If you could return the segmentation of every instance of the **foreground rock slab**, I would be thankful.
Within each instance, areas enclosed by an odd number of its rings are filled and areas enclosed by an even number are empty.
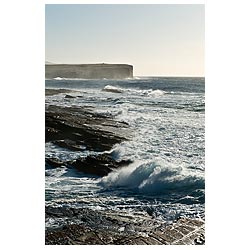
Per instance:
[[[117,232],[106,230],[92,228],[83,224],[76,224],[63,226],[61,229],[47,231],[46,234],[45,243],[48,245],[118,245],[203,245],[205,242],[205,238],[204,221],[193,219],[182,218],[171,225],[158,227],[147,233],[133,232],[135,233],[124,232],[122,226]]]
[[[62,208],[45,207],[47,221],[52,219],[55,221],[64,218],[65,224],[60,227],[50,228],[46,229],[45,242],[48,245],[89,245],[101,244],[116,245],[200,245],[205,244],[205,221],[200,219],[182,218],[179,219],[170,225],[145,213],[135,214],[132,216],[121,212],[109,211],[94,211],[90,209]]]

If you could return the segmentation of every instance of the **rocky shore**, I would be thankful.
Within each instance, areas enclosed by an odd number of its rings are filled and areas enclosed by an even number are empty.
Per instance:
[[[45,219],[46,223],[45,240],[46,245],[103,244],[127,245],[131,244],[148,245],[177,244],[204,244],[205,240],[204,235],[204,220],[180,218],[171,225],[156,218],[150,208],[142,210],[132,214],[128,214],[123,211],[103,210],[93,210],[84,208],[68,207],[54,207],[46,205],[45,210]],[[68,106],[46,105],[45,114],[45,141],[71,151],[80,152],[86,150],[98,152],[97,154],[66,161],[53,157],[46,157],[45,162],[46,168],[59,168],[63,166],[68,168],[72,168],[83,173],[101,177],[106,175],[115,169],[127,166],[132,161],[118,161],[114,160],[111,154],[107,153],[114,145],[128,139],[130,135],[129,131],[129,127],[128,123],[115,121],[110,115],[102,115],[97,113],[90,107],[81,108],[76,106]],[[75,96],[75,92],[67,89],[46,89],[46,96],[61,94],[65,94],[65,103],[68,98],[82,98],[81,94]]]
[[[146,213],[146,211],[131,216],[123,212],[105,211],[95,211],[88,209],[64,208],[58,208],[46,207],[46,220],[53,220],[55,221],[64,218],[65,224],[61,227],[46,229],[45,243],[49,245],[83,245],[88,244],[92,245],[96,244],[100,245],[104,244],[125,245],[181,245],[192,244],[201,245],[205,243],[204,228],[204,221],[202,220],[184,218],[180,218],[172,224],[169,225],[160,221]]]
[[[78,171],[93,175],[104,176],[116,168],[128,165],[132,161],[125,161],[117,162],[107,153],[101,153],[111,149],[116,144],[126,140],[126,134],[129,128],[125,122],[114,121],[111,116],[96,114],[91,108],[87,107],[83,109],[76,106],[66,107],[50,105],[46,106],[45,115],[45,141],[66,149],[73,151],[81,151],[86,150],[100,152],[100,155],[93,156],[81,157],[72,161],[62,161],[59,159],[49,157],[45,159],[46,167],[52,167],[52,168],[64,166],[77,169]],[[70,90],[64,89],[46,89],[46,95],[52,95],[71,92]],[[66,94],[64,98],[81,98],[81,96],[76,97]]]

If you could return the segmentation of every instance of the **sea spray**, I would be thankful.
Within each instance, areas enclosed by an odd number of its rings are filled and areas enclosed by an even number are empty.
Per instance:
[[[145,161],[137,161],[127,167],[121,168],[117,170],[112,172],[107,176],[103,177],[100,182],[104,187],[121,187],[134,190],[141,193],[153,194],[166,193],[173,191],[189,190],[190,191],[204,188],[204,177],[200,174],[185,170],[181,167],[177,167],[169,164],[165,164],[163,161],[157,160],[156,161],[150,160]]]

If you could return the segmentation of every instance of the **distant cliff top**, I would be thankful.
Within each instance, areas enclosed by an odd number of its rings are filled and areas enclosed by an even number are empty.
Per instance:
[[[104,63],[88,64],[81,64],[77,63],[79,64],[73,63],[75,64],[63,63],[54,63],[47,61],[45,61],[45,65],[53,65],[58,66],[62,65],[67,66],[98,66],[96,67],[101,66],[99,67],[108,66],[106,67],[111,66],[126,66],[133,67],[133,65],[125,64],[119,64],[121,63],[116,64]]]
[[[54,63],[47,61],[45,61],[45,65],[49,65],[54,64]]]

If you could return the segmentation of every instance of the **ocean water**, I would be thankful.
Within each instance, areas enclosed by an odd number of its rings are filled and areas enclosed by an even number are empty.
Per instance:
[[[112,114],[115,120],[124,121],[130,125],[128,140],[114,146],[110,152],[116,160],[130,159],[134,162],[127,167],[114,171],[102,178],[80,175],[75,170],[66,168],[46,169],[46,205],[56,206],[85,207],[97,210],[111,210],[120,211],[130,214],[146,211],[149,207],[158,219],[171,223],[175,219],[181,216],[186,217],[204,217],[205,205],[205,84],[205,78],[142,77],[133,79],[119,80],[74,80],[57,78],[45,82],[46,88],[60,88],[78,90],[70,94],[79,98],[65,99],[65,93],[46,97],[46,105],[52,104],[66,106],[76,105],[80,107],[90,107],[100,114]],[[46,142],[45,149],[46,157],[56,157],[66,161],[80,157],[99,153],[91,151],[73,152]]]

